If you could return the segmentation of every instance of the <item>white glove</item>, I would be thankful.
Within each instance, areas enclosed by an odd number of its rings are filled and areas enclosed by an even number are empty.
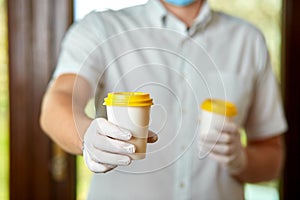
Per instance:
[[[92,121],[85,134],[83,144],[83,156],[86,164],[91,171],[96,172],[106,172],[111,170],[120,165],[129,165],[131,162],[131,158],[127,154],[131,154],[135,152],[135,146],[127,142],[133,135],[127,130],[119,127],[109,122],[103,118],[97,118]]]
[[[204,152],[208,152],[208,156],[216,161],[228,170],[229,174],[236,175],[243,171],[245,168],[247,161],[245,150],[241,143],[240,137],[240,133],[238,127],[232,122],[225,121],[221,127],[211,128],[209,133],[200,133],[199,136],[198,147],[200,151],[200,154]]]

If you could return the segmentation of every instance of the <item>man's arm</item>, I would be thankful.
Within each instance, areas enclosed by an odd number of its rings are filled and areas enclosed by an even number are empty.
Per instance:
[[[249,141],[245,150],[246,155],[247,159],[247,163],[243,171],[239,174],[234,176],[240,181],[243,182],[248,182],[253,183],[257,182],[268,181],[279,177],[283,166],[284,157],[284,153],[283,136],[279,135],[268,139],[256,141]]]
[[[51,138],[66,151],[73,154],[82,154],[82,143],[84,134],[92,120],[85,113],[84,109],[90,97],[91,88],[88,82],[83,78],[74,74],[68,74],[59,76],[49,88],[46,93],[43,100],[40,119],[40,123],[42,128],[45,132]]]

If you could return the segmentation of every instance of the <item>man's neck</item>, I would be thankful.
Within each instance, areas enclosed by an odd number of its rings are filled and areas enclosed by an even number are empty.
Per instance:
[[[165,0],[160,0],[161,2],[168,11],[174,15],[179,19],[186,24],[187,28],[189,28],[192,24],[194,20],[198,15],[203,3],[203,0],[197,0],[191,4],[183,7],[175,6],[164,1]]]

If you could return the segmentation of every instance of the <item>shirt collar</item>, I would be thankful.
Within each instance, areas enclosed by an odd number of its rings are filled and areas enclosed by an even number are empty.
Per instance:
[[[168,12],[159,0],[149,0],[147,4],[148,9],[151,11],[151,17],[158,19],[160,28],[161,27],[165,27],[169,28],[182,29],[186,30],[186,28],[181,21],[176,18],[177,19],[167,19],[170,18],[174,18],[176,17],[169,13]],[[210,21],[212,17],[212,12],[210,7],[206,0],[205,0],[202,6],[198,16],[195,19],[193,24],[190,28],[190,32],[193,32],[199,29],[202,29],[206,27],[206,26]],[[176,21],[176,25],[174,24]]]
[[[193,26],[192,24],[192,28],[194,26],[200,28],[198,27],[204,28],[210,21],[212,17],[212,12],[210,7],[206,0],[204,1],[199,14],[194,21]]]
[[[150,17],[155,19],[159,19],[158,21],[161,26],[162,27],[163,27],[166,16],[168,12],[167,11],[163,5],[161,4],[159,0],[149,0],[146,5],[146,6],[148,10],[151,15]]]

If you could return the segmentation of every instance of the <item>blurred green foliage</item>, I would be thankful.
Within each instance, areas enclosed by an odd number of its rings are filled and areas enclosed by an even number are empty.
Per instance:
[[[88,169],[84,163],[84,160],[82,156],[77,156],[76,160],[77,172],[76,193],[77,200],[84,200],[87,198],[87,194],[89,189],[91,176],[92,176],[92,172]]]
[[[9,140],[9,132],[8,123],[9,117],[8,119],[9,114],[8,109],[8,57],[7,46],[8,42],[7,37],[7,20],[6,3],[4,0],[0,0],[0,156],[1,160],[0,165],[0,199],[7,200],[9,199]]]
[[[77,183],[76,181],[77,187],[77,200],[85,200],[87,195],[87,192],[89,188],[90,182],[91,176],[92,178],[92,173],[87,167],[84,163],[84,160],[82,156],[77,156],[76,160],[77,172]],[[91,99],[86,107],[85,111],[87,115],[88,116],[92,118],[95,116],[94,104],[94,100]]]

